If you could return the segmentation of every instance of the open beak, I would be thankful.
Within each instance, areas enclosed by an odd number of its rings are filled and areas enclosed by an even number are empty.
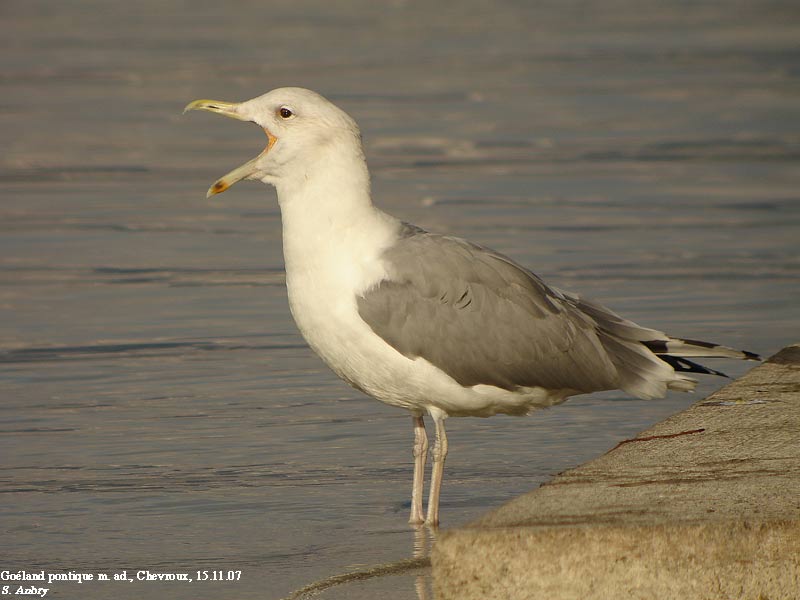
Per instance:
[[[268,141],[267,145],[263,152],[254,158],[229,172],[214,183],[207,192],[207,198],[223,192],[240,180],[250,178],[256,174],[258,170],[256,164],[277,142],[277,138],[264,128]],[[193,110],[203,110],[213,112],[242,121],[250,121],[247,117],[242,116],[238,111],[239,103],[202,99],[190,103],[184,108],[184,113]]]

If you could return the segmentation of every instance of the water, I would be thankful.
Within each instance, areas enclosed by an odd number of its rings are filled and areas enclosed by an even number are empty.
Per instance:
[[[0,118],[5,136],[0,175],[0,413],[2,569],[98,573],[242,571],[239,582],[52,584],[48,598],[280,598],[316,579],[410,557],[423,542],[407,526],[412,431],[409,416],[361,396],[337,380],[302,342],[289,316],[283,283],[279,217],[273,191],[248,182],[209,202],[203,196],[210,182],[260,151],[264,136],[244,125],[202,114],[180,115],[185,103],[201,97],[242,100],[287,83],[317,89],[348,110],[362,125],[378,205],[428,229],[461,235],[509,254],[560,287],[581,292],[646,325],[768,354],[799,340],[800,112],[800,10],[791,2],[632,3],[461,3],[440,9],[424,3],[214,2],[53,3],[6,1]],[[613,393],[579,398],[529,418],[453,419],[442,508],[444,527],[457,526],[614,445],[725,383],[709,377],[696,393],[648,403]],[[322,597],[411,599],[427,585],[424,570],[334,587]],[[735,377],[751,364],[714,363]]]

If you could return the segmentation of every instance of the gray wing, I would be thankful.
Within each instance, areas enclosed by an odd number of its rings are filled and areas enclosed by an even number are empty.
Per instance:
[[[523,386],[539,386],[549,389],[565,389],[585,392],[616,388],[620,385],[618,373],[601,340],[595,320],[576,306],[573,299],[548,286],[534,274],[502,255],[460,239],[432,234],[406,225],[400,239],[383,255],[389,276],[357,299],[359,313],[372,330],[406,357],[423,357],[465,386],[487,384],[510,390]]]

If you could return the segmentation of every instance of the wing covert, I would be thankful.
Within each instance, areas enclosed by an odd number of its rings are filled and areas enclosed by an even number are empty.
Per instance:
[[[510,390],[534,386],[585,392],[613,388],[616,372],[596,334],[594,321],[568,301],[559,291],[549,287],[535,275],[504,256],[460,239],[427,233],[416,228],[408,228],[398,242],[385,252],[383,259],[389,276],[357,299],[359,313],[372,330],[398,351],[409,358],[422,357],[441,369],[463,386],[486,384]]]

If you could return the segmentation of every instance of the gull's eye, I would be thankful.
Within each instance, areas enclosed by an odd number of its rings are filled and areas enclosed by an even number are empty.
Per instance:
[[[294,116],[294,115],[293,111],[289,108],[284,106],[284,107],[279,108],[278,113],[282,119],[288,119]]]

